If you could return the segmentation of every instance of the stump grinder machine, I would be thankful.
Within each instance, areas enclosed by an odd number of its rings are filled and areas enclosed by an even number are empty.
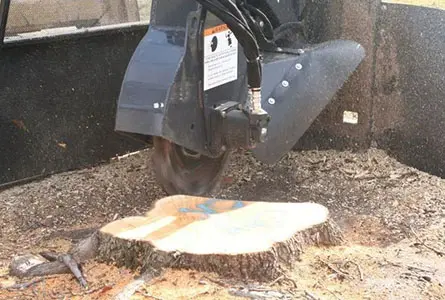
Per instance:
[[[154,147],[152,162],[158,180],[168,194],[208,195],[218,187],[222,173],[232,150],[236,148],[249,149],[258,160],[272,165],[291,149],[362,61],[365,54],[363,47],[354,41],[335,40],[314,44],[308,43],[305,38],[305,0],[153,0],[149,30],[137,47],[128,66],[119,97],[116,124],[116,131],[152,136]]]

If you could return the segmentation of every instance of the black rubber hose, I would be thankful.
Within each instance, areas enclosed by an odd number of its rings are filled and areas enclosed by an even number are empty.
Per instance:
[[[219,2],[227,9],[228,9],[230,13],[231,13],[238,18],[243,25],[248,26],[248,23],[245,17],[235,4],[235,3],[230,0],[216,0]],[[249,28],[250,32],[251,34],[252,32]]]
[[[264,49],[265,50],[273,50],[277,48],[273,40],[268,39],[265,35],[263,31],[258,23],[251,14],[251,13],[244,3],[240,1],[240,8],[246,16],[247,18],[249,27],[251,28],[258,43],[260,48]]]
[[[246,8],[252,13],[260,18],[264,23],[264,34],[268,39],[273,40],[274,36],[274,31],[273,26],[268,17],[259,9],[247,3],[245,3]]]

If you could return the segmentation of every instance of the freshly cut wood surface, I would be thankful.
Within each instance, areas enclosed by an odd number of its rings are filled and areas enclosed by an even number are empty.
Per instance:
[[[305,246],[318,244],[333,245],[341,243],[341,235],[329,218],[329,212],[324,206],[313,203],[279,203],[240,201],[178,195],[160,199],[145,216],[134,216],[115,221],[101,228],[100,232],[99,256],[106,260],[112,259],[120,264],[135,266],[159,267],[174,266],[199,269],[237,277],[265,279],[279,275],[281,263],[289,264],[297,258]]]

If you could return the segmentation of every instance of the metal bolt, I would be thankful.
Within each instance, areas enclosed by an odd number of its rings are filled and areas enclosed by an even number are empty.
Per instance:
[[[280,52],[283,50],[281,47],[277,47],[276,50]]]
[[[298,49],[297,51],[299,54],[303,54],[306,52],[302,49]]]
[[[262,21],[259,22],[260,27],[264,27],[264,22]]]
[[[284,87],[288,87],[289,86],[289,82],[285,80],[282,81],[282,86]]]
[[[270,105],[274,105],[276,102],[274,98],[270,98],[269,97],[268,102]]]
[[[226,112],[224,111],[221,112],[221,117],[224,118],[226,118]]]
[[[301,70],[303,68],[302,64],[298,63],[295,65],[295,67],[297,70]]]

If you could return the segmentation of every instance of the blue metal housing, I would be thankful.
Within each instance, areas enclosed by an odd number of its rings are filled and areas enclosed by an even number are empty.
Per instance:
[[[200,10],[194,1],[166,1],[154,0],[150,28],[135,52],[127,69],[119,99],[115,130],[163,137],[180,145],[206,155],[213,156],[208,146],[208,124],[209,108],[228,101],[242,102],[247,93],[246,72],[246,65],[242,50],[239,48],[239,58],[238,79],[206,92],[202,91],[202,56],[200,45],[202,30],[222,22]],[[267,141],[253,150],[258,159],[268,163],[273,163],[291,149],[359,64],[364,57],[364,49],[357,43],[350,41],[335,41],[316,45],[308,45],[298,54],[264,53],[262,88],[262,104],[271,117]]]

